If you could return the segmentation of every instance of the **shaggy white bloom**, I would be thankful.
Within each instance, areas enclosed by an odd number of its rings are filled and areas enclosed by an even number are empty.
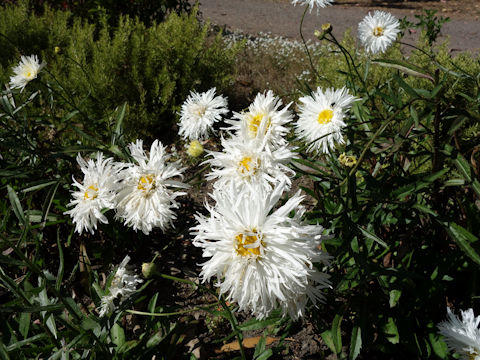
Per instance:
[[[235,131],[236,135],[247,140],[252,139],[257,139],[260,141],[266,140],[268,146],[283,146],[288,142],[283,138],[289,131],[284,125],[292,121],[293,117],[292,113],[288,110],[289,104],[281,110],[282,102],[280,98],[275,96],[270,89],[266,94],[259,93],[249,107],[247,112],[239,113],[234,113],[234,119],[225,121],[232,126],[226,130]]]
[[[295,5],[298,3],[298,4],[303,5],[307,5],[309,8],[310,13],[314,7],[315,6],[323,8],[327,6],[332,4],[335,1],[333,0],[292,0],[292,4]]]
[[[299,106],[299,118],[296,124],[296,133],[298,137],[304,139],[308,144],[308,151],[320,151],[324,153],[329,153],[335,146],[335,142],[344,143],[343,136],[341,131],[346,125],[343,120],[344,116],[346,110],[351,107],[352,103],[357,100],[354,96],[350,95],[345,87],[337,90],[329,88],[324,91],[319,87],[311,96],[306,96],[299,99],[301,103]]]
[[[77,161],[84,175],[82,183],[78,182],[73,177],[73,185],[79,189],[72,193],[73,200],[67,206],[74,206],[74,208],[64,213],[72,217],[74,225],[76,224],[75,231],[81,234],[85,229],[93,234],[99,220],[102,223],[109,223],[106,217],[102,212],[103,209],[110,209],[114,208],[115,191],[117,187],[115,183],[118,175],[119,167],[114,163],[112,158],[104,159],[102,153],[98,152],[96,161],[90,159],[87,161],[82,158],[80,154],[77,155]]]
[[[102,317],[113,312],[115,308],[121,304],[131,296],[136,290],[137,284],[144,282],[139,276],[130,273],[126,268],[127,263],[130,261],[130,257],[127,255],[118,267],[108,289],[108,294],[101,297],[101,305],[99,311],[99,316]]]
[[[214,207],[205,204],[210,213],[208,217],[197,215],[198,226],[192,228],[195,237],[193,245],[203,248],[203,257],[210,257],[202,266],[201,276],[205,282],[213,277],[217,278],[217,285],[228,301],[238,302],[240,310],[250,311],[253,315],[260,319],[268,317],[273,309],[280,307],[284,315],[288,314],[294,319],[303,316],[305,306],[309,298],[314,302],[324,299],[321,289],[329,286],[328,275],[317,270],[313,263],[328,265],[329,256],[321,252],[318,248],[322,235],[323,228],[318,225],[305,225],[300,220],[305,210],[300,204],[303,198],[298,192],[277,210],[273,210],[281,195],[285,185],[281,184],[272,191],[266,191],[260,187],[246,187],[240,190],[232,187],[226,191],[215,190],[212,197],[217,203]],[[293,218],[288,216],[291,211],[297,212]]]
[[[373,54],[385,52],[390,45],[395,41],[400,30],[400,23],[394,16],[386,12],[375,10],[372,16],[370,13],[360,22],[358,30],[359,37],[361,42],[367,51]]]
[[[207,176],[208,180],[219,179],[215,182],[214,186],[218,188],[228,187],[231,182],[235,186],[244,186],[247,184],[258,185],[267,190],[271,190],[273,185],[283,182],[290,188],[291,182],[290,177],[294,176],[295,172],[287,166],[294,157],[294,153],[286,146],[281,146],[273,150],[266,146],[266,141],[260,142],[256,139],[250,140],[244,140],[238,137],[234,137],[228,140],[222,139],[223,152],[208,152],[212,158],[204,162],[212,165],[212,171]]]
[[[31,81],[35,79],[40,71],[46,64],[45,62],[40,63],[36,55],[32,55],[30,56],[21,56],[21,61],[17,66],[12,69],[15,75],[10,77],[10,85],[12,89],[21,89],[21,93],[30,80]]]
[[[203,93],[199,93],[192,91],[184,103],[181,108],[179,128],[179,134],[186,140],[193,140],[204,139],[208,136],[208,131],[212,130],[214,122],[219,121],[222,115],[229,112],[228,108],[227,99],[221,95],[215,96],[216,89],[213,88]]]
[[[157,139],[152,143],[149,154],[144,152],[142,139],[128,145],[130,152],[138,164],[123,164],[127,167],[119,173],[120,187],[116,199],[116,217],[124,220],[125,225],[133,227],[134,231],[138,229],[147,235],[155,227],[159,227],[163,232],[177,217],[172,209],[179,208],[175,198],[186,193],[173,191],[173,188],[188,188],[188,186],[180,181],[172,180],[172,177],[180,176],[184,169],[179,168],[178,162],[167,164],[169,157],[161,143]]]
[[[441,322],[438,326],[440,334],[444,336],[446,342],[450,350],[462,355],[462,359],[469,360],[480,360],[480,330],[478,327],[480,323],[480,316],[476,317],[474,315],[473,309],[469,309],[465,311],[461,311],[462,319],[461,320],[451,312],[451,311],[447,306],[447,312],[448,320]]]

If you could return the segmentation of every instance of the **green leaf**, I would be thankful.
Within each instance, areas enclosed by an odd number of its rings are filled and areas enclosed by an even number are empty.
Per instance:
[[[446,344],[443,340],[442,337],[435,333],[430,333],[429,336],[429,340],[433,350],[436,355],[442,359],[447,359],[449,353],[448,348]]]
[[[125,342],[125,334],[123,328],[117,323],[115,323],[111,329],[111,335],[112,341],[119,349]]]
[[[273,352],[272,349],[267,349],[259,355],[255,360],[265,360],[273,356]]]
[[[332,332],[331,330],[326,330],[320,334],[323,340],[330,350],[334,353],[336,353],[335,343],[334,342]]]
[[[336,350],[336,354],[340,354],[342,350],[341,326],[341,322],[343,318],[343,316],[339,314],[336,314],[332,324],[332,332],[334,345]]]
[[[355,326],[352,330],[350,345],[350,347],[349,360],[354,360],[359,356],[362,345],[361,329],[359,326]]]
[[[254,319],[249,320],[242,324],[238,326],[238,329],[242,331],[247,331],[261,329],[273,324],[277,323],[280,319],[279,317],[274,317],[276,318],[271,318],[264,320],[259,320],[252,318]]]
[[[27,188],[20,190],[24,193],[26,193],[32,191],[38,190],[56,183],[59,182],[56,180],[48,180],[44,181],[41,181],[41,182],[34,185],[30,186]]]
[[[112,138],[111,145],[115,145],[117,140],[122,136],[122,125],[125,115],[126,110],[127,102],[125,102],[120,109],[120,110],[117,116],[115,124],[114,133],[112,134]],[[118,109],[119,108],[115,109],[118,110]]]
[[[19,199],[16,193],[13,189],[13,188],[8,185],[7,186],[8,194],[12,208],[15,214],[19,221],[23,224],[25,224],[25,219],[24,212]]]
[[[480,264],[480,256],[473,248],[470,244],[478,240],[478,238],[467,230],[461,226],[455,223],[451,222],[448,223],[440,222],[443,226],[444,225],[449,235],[458,245],[472,260],[478,264]]]
[[[386,336],[387,340],[393,344],[398,344],[399,342],[399,335],[397,327],[393,318],[389,317],[388,320],[383,329]]]
[[[392,197],[399,199],[401,199],[416,192],[425,188],[429,186],[436,180],[445,174],[451,169],[446,168],[439,171],[429,175],[420,180],[414,182],[401,187],[397,189],[391,193]]]
[[[428,74],[425,70],[413,64],[404,61],[385,59],[376,59],[371,62],[377,64],[381,66],[387,67],[394,68],[401,71],[405,73],[416,77],[425,78],[429,80],[434,84],[434,80],[432,76]]]
[[[265,351],[266,345],[266,337],[264,333],[256,345],[254,354],[253,356],[255,360],[260,354],[261,354]]]
[[[35,341],[40,340],[48,337],[49,336],[45,333],[40,333],[42,334],[39,334],[23,340],[22,341],[18,341],[6,347],[6,351],[9,352],[19,349],[23,346],[26,345],[31,346]]]
[[[31,319],[31,313],[23,312],[20,314],[19,323],[19,330],[24,339],[26,339],[28,335]]]
[[[392,308],[396,306],[401,295],[401,290],[393,289],[395,290],[391,290],[389,294],[389,304],[390,308]]]
[[[384,247],[386,249],[388,249],[388,246],[384,241],[374,234],[364,229],[359,225],[357,225],[357,227],[362,233],[365,237],[376,242],[380,245]]]

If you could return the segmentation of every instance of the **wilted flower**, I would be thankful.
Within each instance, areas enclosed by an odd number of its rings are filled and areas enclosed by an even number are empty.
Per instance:
[[[179,168],[178,162],[166,164],[169,157],[161,143],[157,139],[152,143],[149,154],[144,152],[142,139],[128,145],[130,152],[138,164],[125,164],[125,168],[119,174],[121,189],[116,196],[116,217],[123,219],[126,226],[132,226],[134,230],[140,229],[143,233],[148,234],[154,227],[158,227],[164,232],[176,216],[173,209],[179,208],[175,198],[186,193],[172,190],[176,188],[188,188],[188,186],[180,181],[170,179],[173,177],[180,176],[184,169]]]
[[[81,234],[83,230],[87,230],[93,234],[99,220],[102,223],[109,223],[106,217],[102,212],[103,209],[110,209],[114,208],[115,191],[117,187],[116,183],[119,167],[113,163],[113,158],[104,159],[102,153],[98,152],[96,162],[92,159],[85,161],[79,153],[77,156],[77,161],[84,175],[82,183],[80,183],[73,178],[73,185],[79,189],[72,193],[73,199],[67,206],[74,206],[74,208],[64,213],[73,217],[73,223],[76,224],[75,231]]]
[[[213,130],[213,124],[221,119],[221,115],[229,112],[227,105],[227,99],[221,95],[215,96],[216,89],[213,88],[203,93],[199,93],[192,91],[184,103],[181,108],[179,128],[179,134],[185,139],[195,140],[207,138],[208,131]]]
[[[35,79],[40,71],[46,64],[45,62],[40,63],[36,55],[32,55],[30,56],[21,56],[21,61],[17,66],[12,69],[15,75],[10,77],[10,85],[12,89],[21,89],[21,93],[30,80],[31,81]]]
[[[350,95],[345,87],[337,90],[330,88],[323,91],[320,87],[310,96],[306,96],[299,99],[302,104],[298,106],[300,111],[299,118],[296,124],[296,132],[299,138],[303,139],[308,143],[308,150],[320,151],[324,153],[329,153],[335,146],[335,142],[342,144],[344,141],[341,129],[346,126],[343,120],[345,111],[350,108],[352,104],[356,99],[354,96]]]
[[[385,52],[390,45],[395,41],[400,29],[400,23],[394,16],[386,12],[375,10],[372,16],[370,13],[360,22],[358,30],[359,37],[361,42],[367,51],[373,54]]]
[[[233,114],[235,120],[226,120],[232,126],[227,130],[235,132],[237,136],[246,140],[256,139],[261,142],[266,140],[266,145],[273,147],[286,145],[287,141],[283,137],[290,131],[284,126],[293,120],[293,116],[288,109],[289,105],[279,109],[283,105],[280,98],[275,96],[270,89],[266,94],[259,93],[249,107],[247,112]]]
[[[130,261],[130,257],[127,255],[118,267],[108,289],[107,295],[102,296],[101,301],[101,306],[99,310],[99,316],[102,317],[110,313],[119,305],[129,298],[136,290],[137,284],[144,282],[139,276],[130,273],[126,268],[127,263]]]
[[[260,319],[267,317],[275,308],[280,307],[284,315],[288,313],[293,319],[303,316],[305,306],[309,298],[314,302],[323,299],[321,289],[328,286],[328,275],[318,271],[312,263],[321,263],[327,266],[329,257],[318,249],[323,229],[320,225],[305,225],[300,221],[305,209],[300,204],[303,198],[298,192],[277,210],[272,211],[279,199],[285,184],[281,184],[272,191],[266,191],[261,187],[246,187],[240,190],[232,187],[224,191],[216,190],[211,197],[217,202],[214,207],[205,205],[210,213],[208,217],[201,215],[195,216],[199,224],[193,228],[195,236],[194,245],[203,248],[203,257],[209,258],[202,266],[201,276],[204,282],[215,276],[221,294],[225,294],[227,300],[237,302],[241,310],[251,311],[253,315]],[[287,216],[293,211],[297,212],[294,217]]]
[[[294,156],[294,153],[286,146],[282,146],[272,150],[267,146],[265,141],[261,142],[256,139],[250,140],[245,140],[238,137],[234,137],[228,140],[222,139],[223,152],[210,152],[209,155],[213,157],[205,162],[210,164],[212,169],[206,178],[209,180],[218,179],[215,183],[216,188],[228,187],[231,183],[235,186],[258,185],[268,190],[282,182],[289,188],[291,182],[290,178],[296,173],[287,166]]]
[[[333,0],[292,0],[292,4],[295,5],[298,3],[298,4],[303,5],[307,5],[309,8],[310,13],[315,6],[323,8],[327,6],[332,4],[335,1]]]
[[[469,360],[480,360],[480,330],[478,327],[480,323],[480,316],[476,317],[474,315],[473,309],[469,309],[465,311],[461,311],[462,320],[453,314],[449,308],[447,308],[447,312],[448,320],[441,322],[438,326],[440,334],[444,336],[445,341],[450,350],[462,355],[462,359]]]

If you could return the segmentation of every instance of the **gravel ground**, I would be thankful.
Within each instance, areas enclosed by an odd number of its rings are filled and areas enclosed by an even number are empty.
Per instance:
[[[291,6],[290,1],[278,0],[201,0],[199,8],[204,19],[208,19],[214,24],[227,27],[232,30],[240,30],[247,33],[254,34],[261,32],[268,32],[288,38],[300,38],[299,31],[300,20],[304,11],[304,6]],[[315,29],[319,29],[321,24],[329,22],[333,25],[333,34],[340,38],[346,29],[351,28],[356,32],[357,25],[369,11],[380,8],[377,2],[374,7],[364,3],[353,2],[338,4],[321,9],[318,13],[315,9],[305,17],[303,28],[305,38],[311,38]],[[445,14],[451,16],[451,20],[443,26],[440,39],[450,38],[450,47],[453,52],[468,50],[478,53],[480,49],[480,21],[475,13],[468,10],[460,11],[450,8]],[[420,12],[419,7],[411,8],[406,5],[395,5],[382,3],[381,9],[390,12],[399,18],[408,17],[411,21],[415,21],[414,15]],[[417,34],[410,34],[405,37],[405,41],[413,43]]]

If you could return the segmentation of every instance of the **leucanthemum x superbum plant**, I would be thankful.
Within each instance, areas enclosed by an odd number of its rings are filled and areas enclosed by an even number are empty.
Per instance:
[[[115,218],[122,220],[126,226],[132,227],[135,231],[139,230],[148,235],[154,228],[158,228],[162,231],[166,231],[176,218],[175,209],[179,207],[175,199],[186,193],[176,190],[189,188],[181,180],[184,169],[180,167],[178,162],[169,162],[170,155],[166,151],[165,147],[156,139],[147,153],[143,147],[143,141],[138,139],[133,143],[129,144],[128,149],[135,162],[113,162],[112,157],[104,160],[101,153],[97,153],[97,163],[91,159],[87,162],[79,154],[77,159],[81,169],[85,176],[82,183],[75,181],[74,184],[79,190],[72,193],[74,200],[68,205],[75,207],[64,214],[70,214],[76,226],[76,231],[81,234],[84,229],[93,233],[97,226],[98,221],[105,223],[109,222],[102,211],[113,209],[115,213]]]
[[[250,312],[259,319],[267,318],[274,309],[281,308],[283,314],[287,314],[294,319],[304,315],[304,309],[308,298],[314,303],[324,298],[321,289],[329,286],[328,275],[318,270],[313,263],[327,266],[329,257],[319,249],[323,230],[322,226],[303,224],[301,219],[305,209],[300,205],[303,198],[298,191],[281,207],[274,209],[283,193],[285,184],[281,183],[271,191],[257,185],[251,185],[240,188],[232,186],[215,190],[211,196],[215,203],[213,206],[206,204],[209,216],[195,216],[199,224],[192,229],[195,236],[194,245],[203,248],[203,257],[209,258],[202,266],[201,278],[205,281],[215,278],[220,294],[225,294],[227,300],[236,302],[241,310]],[[292,211],[296,211],[293,217],[288,216]]]

